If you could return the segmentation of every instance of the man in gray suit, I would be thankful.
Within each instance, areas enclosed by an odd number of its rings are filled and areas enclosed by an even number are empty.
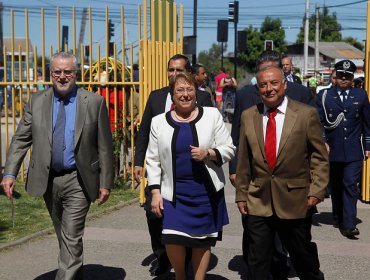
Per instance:
[[[23,118],[19,124],[10,146],[4,172],[4,177],[1,184],[8,199],[12,199],[12,194],[19,169],[28,149],[32,146],[32,155],[29,164],[26,187],[28,193],[32,196],[43,196],[54,226],[58,240],[60,250],[58,260],[59,268],[55,279],[82,279],[83,249],[82,239],[85,225],[85,219],[91,203],[97,199],[101,205],[108,199],[114,178],[112,140],[107,109],[105,101],[101,96],[94,94],[76,86],[77,63],[75,55],[60,52],[53,55],[51,59],[51,78],[54,86],[42,92],[33,93],[25,110]]]

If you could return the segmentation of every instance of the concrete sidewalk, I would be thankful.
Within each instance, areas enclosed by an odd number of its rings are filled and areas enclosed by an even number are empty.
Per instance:
[[[84,239],[85,257],[85,279],[113,280],[124,279],[131,280],[152,279],[148,271],[150,262],[153,261],[144,210],[136,203],[100,217],[88,222]],[[331,206],[330,199],[319,205],[319,213],[314,217],[313,236],[318,246],[322,270],[328,280],[354,280],[370,280],[370,206],[359,203],[359,217],[362,221],[358,224],[361,234],[358,240],[350,240],[343,237],[331,224]],[[1,266],[0,279],[5,280],[54,279],[55,271],[57,267],[57,241],[54,233],[28,242],[19,246],[0,252],[0,262]],[[234,189],[229,183],[226,187],[226,196],[231,224],[225,227],[223,241],[218,243],[212,251],[211,266],[207,276],[207,280],[238,279],[245,279],[246,268],[242,261],[241,252],[242,228],[239,214],[234,202]],[[154,279],[170,279],[173,274],[169,273],[163,277],[158,277]],[[289,279],[299,279],[293,276]]]

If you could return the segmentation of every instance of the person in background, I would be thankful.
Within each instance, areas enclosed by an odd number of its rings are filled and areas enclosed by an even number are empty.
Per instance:
[[[212,103],[214,106],[216,105],[213,94],[211,89],[207,84],[208,76],[206,70],[204,66],[200,64],[196,64],[192,66],[192,73],[197,82],[198,88],[198,90],[203,91],[204,91],[210,94],[212,102]]]
[[[244,111],[241,118],[241,123],[236,180],[236,195],[235,200],[240,212],[245,218],[246,228],[245,239],[247,251],[248,280],[268,280],[273,252],[276,232],[283,245],[288,251],[294,267],[300,279],[323,280],[325,275],[319,270],[320,266],[316,244],[311,241],[311,231],[307,224],[307,217],[311,209],[324,200],[325,191],[329,178],[329,167],[328,156],[322,136],[322,132],[318,114],[314,108],[293,100],[285,96],[287,85],[283,71],[278,66],[268,66],[259,70],[257,74],[257,85],[261,95],[262,103]]]
[[[223,121],[222,115],[217,109],[197,106],[196,99],[197,83],[193,76],[186,73],[179,73],[171,80],[170,87],[171,98],[175,105],[174,110],[154,117],[152,121],[150,139],[146,157],[148,176],[148,186],[152,193],[152,212],[159,218],[163,218],[162,242],[165,244],[168,257],[175,271],[177,280],[187,280],[185,265],[186,247],[192,248],[192,260],[194,275],[194,279],[201,280],[205,278],[211,255],[211,248],[221,236],[223,226],[229,223],[224,193],[225,177],[221,166],[234,156],[235,150],[229,133]]]
[[[134,172],[135,180],[139,183],[143,177],[143,168],[145,159],[145,155],[149,141],[150,129],[152,118],[162,113],[170,111],[171,107],[173,107],[168,85],[160,89],[151,92],[147,101],[140,125],[135,144]],[[162,244],[162,219],[155,216],[151,211],[151,203],[152,197],[148,187],[146,187],[145,192],[146,200],[144,208],[146,212],[148,227],[151,239],[152,250],[156,257],[156,262],[152,264],[150,271],[152,276],[159,276],[169,271],[170,265],[165,248]],[[174,78],[178,73],[186,72],[191,73],[191,67],[189,59],[185,56],[180,54],[176,54],[168,60],[167,71],[168,81]],[[201,91],[197,91],[196,97],[198,106],[207,106],[212,107],[212,102],[208,93]]]
[[[222,93],[223,89],[221,86],[221,81],[226,75],[225,69],[222,66],[219,70],[219,72],[215,77],[215,95],[217,107],[220,111],[221,113],[222,107]]]
[[[367,94],[364,90],[357,88],[352,88],[352,81],[356,70],[356,66],[351,60],[343,60],[335,63],[336,77],[336,86],[320,91],[316,100],[316,106],[320,115],[320,119],[325,131],[324,135],[330,162],[330,179],[332,206],[333,223],[334,227],[339,228],[341,234],[350,239],[354,239],[360,233],[357,227],[357,201],[359,197],[359,187],[364,159],[370,156],[370,107]]]
[[[301,84],[302,84],[302,82],[300,78],[296,75],[293,72],[293,66],[291,57],[284,55],[281,59],[281,66],[287,81],[296,83]]]
[[[222,113],[225,118],[226,101],[227,102],[230,98],[231,100],[231,108],[235,108],[235,97],[238,84],[235,78],[231,76],[230,71],[226,71],[226,76],[222,79],[220,83],[220,87],[222,87]]]
[[[53,87],[41,92],[32,93],[22,119],[12,139],[5,165],[4,176],[1,184],[8,199],[12,199],[15,185],[15,180],[27,151],[32,147],[32,152],[27,175],[26,190],[32,196],[43,196],[46,205],[53,223],[59,245],[58,263],[59,267],[55,279],[66,280],[83,279],[83,237],[86,217],[91,203],[98,199],[100,205],[109,198],[110,191],[114,184],[114,178],[112,140],[106,104],[104,98],[76,86],[77,61],[74,55],[64,52],[60,52],[53,55],[51,59],[51,76]]]

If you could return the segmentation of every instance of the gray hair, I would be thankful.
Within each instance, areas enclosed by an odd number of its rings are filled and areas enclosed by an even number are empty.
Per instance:
[[[271,65],[264,67],[258,70],[258,71],[255,76],[257,80],[258,83],[260,73],[272,68],[278,69],[281,75],[282,81],[283,82],[285,82],[286,79],[283,71],[280,67],[272,65]]]
[[[50,62],[50,69],[52,70],[54,60],[57,59],[72,59],[74,64],[75,70],[78,70],[78,64],[76,56],[70,53],[64,52],[63,50],[52,55]]]

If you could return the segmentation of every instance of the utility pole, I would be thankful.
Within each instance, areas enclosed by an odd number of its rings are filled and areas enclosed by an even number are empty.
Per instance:
[[[304,69],[303,71],[304,75],[307,75],[308,69],[308,50],[309,32],[309,0],[306,0],[305,20],[304,39]]]
[[[3,66],[4,64],[3,46],[3,4],[4,3],[0,2],[0,66]]]
[[[234,77],[237,78],[237,34],[238,15],[239,13],[239,1],[233,1],[229,2],[229,12],[228,21],[230,22],[234,22]]]
[[[315,38],[315,72],[317,73],[319,70],[320,65],[319,62],[319,7],[317,2],[316,4],[316,21]]]
[[[194,4],[193,21],[193,35],[195,39],[195,43],[194,50],[195,48],[195,53],[192,54],[192,63],[193,65],[196,64],[196,51],[197,33],[197,0],[194,0]]]
[[[80,30],[78,43],[77,50],[77,60],[80,64],[81,60],[81,50],[82,52],[81,45],[83,44],[85,29],[86,25],[87,13],[87,8],[83,8],[82,15]]]

